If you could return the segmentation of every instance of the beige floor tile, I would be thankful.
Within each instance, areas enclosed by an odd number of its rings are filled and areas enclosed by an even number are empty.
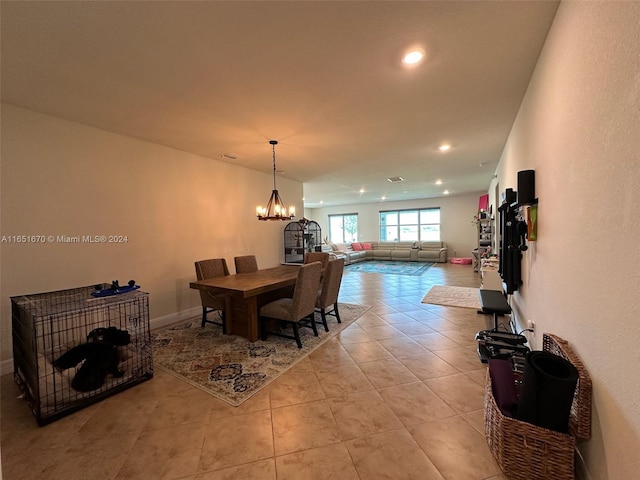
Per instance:
[[[423,382],[443,400],[459,413],[467,413],[473,411],[482,409],[484,404],[484,388],[463,374],[459,374],[427,380]]]
[[[355,366],[355,362],[339,341],[335,337],[314,351],[309,355],[309,359],[313,366],[316,372],[332,371],[339,367],[346,366]]]
[[[463,418],[479,433],[484,436],[484,409],[475,411],[463,414],[460,416]]]
[[[360,480],[347,449],[344,443],[337,443],[287,455],[276,457],[278,480]]]
[[[410,371],[420,379],[423,380],[460,373],[459,371],[433,353],[427,352],[422,354],[411,356],[398,358]]]
[[[435,332],[426,334],[413,336],[412,339],[420,344],[429,350],[433,352],[440,350],[460,347],[460,345],[452,340],[439,333]]]
[[[395,304],[390,305],[394,308],[400,311],[388,314],[380,314],[380,317],[384,320],[389,324],[394,325],[411,322],[413,321],[413,319],[399,310],[404,307],[405,309],[410,310],[408,302],[403,302],[403,306],[399,306]]]
[[[210,421],[221,418],[237,416],[270,410],[270,386],[267,386],[255,394],[239,406],[234,406],[222,400],[212,396],[211,401],[213,405],[210,411]]]
[[[366,343],[362,343],[347,345],[344,346],[345,349],[357,364],[358,363],[366,362],[383,359],[394,357],[377,342],[368,342]],[[386,328],[384,327],[375,327],[378,328]]]
[[[486,377],[487,367],[483,363],[481,368],[477,370],[473,370],[468,372],[464,372],[467,377],[468,377],[480,385],[484,387],[486,381]]]
[[[199,474],[195,476],[194,480],[276,480],[276,469],[274,459],[271,459],[241,465],[222,469],[216,471]]]
[[[147,423],[143,426],[145,431],[201,422],[208,422],[211,409],[212,409],[215,402],[215,397],[201,390],[192,388],[187,390],[178,392],[167,392],[163,395],[156,397],[156,407],[148,418]]]
[[[486,443],[484,436],[478,432],[461,417],[457,416],[438,420],[420,425],[409,427],[409,431],[446,479],[457,480],[481,480],[499,474],[500,470],[495,461]],[[447,439],[446,443],[442,441],[444,435]]]
[[[367,312],[357,320],[354,323],[363,328],[375,326],[379,326],[388,325],[388,323],[375,313],[371,313]]]
[[[196,474],[201,455],[201,449],[207,424],[200,425],[185,425],[159,430],[148,431],[140,435],[135,443],[131,448],[132,454],[128,455],[122,466],[115,477],[118,480],[131,480],[136,479],[145,480],[150,478],[159,479],[173,479]]]
[[[366,362],[359,364],[360,368],[374,386],[378,389],[390,386],[413,382],[419,380],[416,376],[398,360],[394,358],[379,360],[370,362]]]
[[[395,338],[405,337],[405,334],[393,326],[389,324],[385,325],[379,326],[373,326],[361,327],[375,340],[381,340]]]
[[[375,340],[372,336],[367,333],[364,329],[357,325],[352,325],[338,334],[337,337],[341,344],[345,345],[350,344],[356,343],[371,342]]]
[[[276,456],[283,455],[299,451],[340,442],[341,438],[339,430],[327,402],[324,400],[273,409],[272,413],[273,419],[273,434]]]
[[[413,340],[409,337],[400,337],[402,338],[397,338],[377,341],[379,344],[395,357],[401,357],[413,355],[423,354],[428,352],[428,350]]]
[[[374,390],[374,387],[357,365],[353,364],[337,368],[331,371],[317,372],[317,377],[322,388],[327,398],[335,397],[365,391]]]
[[[459,347],[434,351],[436,355],[462,372],[468,372],[485,368],[484,367],[479,358],[475,347],[460,347]]]
[[[474,328],[465,328],[467,327],[456,330],[440,330],[439,333],[451,339],[460,345],[465,346],[469,346],[474,347],[478,346],[475,337],[478,331],[478,330]]]
[[[399,428],[403,426],[386,402],[377,391],[368,391],[329,399],[328,403],[340,431],[343,440],[351,439]]]
[[[422,382],[416,382],[408,384],[395,386],[380,390],[380,394],[395,414],[405,426],[419,424],[441,418],[452,416],[457,413]]]
[[[443,478],[428,457],[411,436],[404,428],[396,430],[345,442],[361,479],[374,480],[389,480],[393,479],[412,480],[434,480]]]
[[[395,327],[406,335],[421,335],[430,333],[434,333],[434,330],[422,323],[416,320],[412,320],[404,323],[394,324]]]
[[[314,372],[291,373],[287,372],[271,383],[269,388],[272,408],[276,408],[289,405],[306,402],[324,399],[325,395]]]
[[[274,453],[271,414],[269,410],[243,415],[214,419],[207,425],[203,444],[198,472],[203,472],[267,459],[272,457]]]
[[[421,308],[421,309],[404,312],[406,315],[418,321],[435,320],[439,320],[443,319],[435,313],[425,309]]]

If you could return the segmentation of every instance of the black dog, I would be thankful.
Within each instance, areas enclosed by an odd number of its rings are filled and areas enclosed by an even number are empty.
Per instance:
[[[76,391],[86,392],[100,388],[104,383],[106,377],[109,373],[116,377],[120,377],[125,374],[118,369],[119,357],[116,347],[130,344],[130,336],[127,330],[120,330],[115,327],[109,327],[92,330],[87,337],[87,342],[72,348],[66,352],[53,363],[56,368],[63,370],[73,367],[84,360],[72,381],[72,386]]]

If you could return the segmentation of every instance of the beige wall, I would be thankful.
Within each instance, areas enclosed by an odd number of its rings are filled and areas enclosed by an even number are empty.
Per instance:
[[[187,286],[195,276],[193,261],[204,258],[225,257],[233,272],[233,256],[256,253],[260,267],[274,266],[283,260],[283,222],[259,222],[255,217],[255,205],[266,203],[272,189],[272,176],[222,162],[122,136],[3,104],[2,108],[1,179],[1,212],[0,235],[74,236],[79,235],[126,235],[127,243],[98,244],[49,242],[44,244],[1,243],[1,306],[2,360],[11,359],[10,296],[63,289],[104,282],[136,280],[150,295],[150,315],[152,319],[174,315],[199,306],[199,295]],[[302,212],[302,184],[278,178],[278,187],[284,200],[295,205],[297,211]],[[269,162],[269,149],[265,145],[265,162]]]
[[[640,364],[640,223],[637,218],[640,197],[640,2],[562,2],[504,151],[498,170],[500,188],[517,186],[517,171],[534,168],[536,175],[536,193],[539,198],[539,239],[524,256],[524,286],[513,298],[522,323],[532,319],[536,324],[535,347],[540,348],[542,332],[553,332],[568,340],[586,364],[594,383],[593,438],[579,447],[588,467],[588,478],[595,480],[619,480],[637,478],[640,471],[640,386],[638,371]]]
[[[406,201],[389,202],[309,209],[305,209],[305,214],[309,219],[317,222],[321,226],[323,238],[328,235],[328,215],[358,213],[358,240],[363,241],[379,241],[379,211],[384,210],[419,208],[433,208],[437,207],[441,209],[441,238],[448,246],[448,256],[471,257],[471,251],[477,247],[477,239],[475,227],[471,222],[478,209],[478,198],[484,192],[478,192],[472,194]]]

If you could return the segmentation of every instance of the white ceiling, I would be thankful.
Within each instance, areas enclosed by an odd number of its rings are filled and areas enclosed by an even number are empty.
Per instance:
[[[293,1],[43,2],[1,2],[2,101],[55,116],[269,173],[273,170],[269,139],[278,139],[277,164],[285,177],[304,182],[305,207],[338,205],[395,200],[441,196],[446,188],[452,195],[487,189],[558,5],[556,1],[388,1]],[[400,62],[402,53],[413,45],[425,49],[427,58],[419,67],[407,68]],[[453,146],[446,154],[436,148],[444,142]],[[403,176],[405,182],[387,182],[392,176]],[[234,161],[221,156],[227,152],[239,156]]]

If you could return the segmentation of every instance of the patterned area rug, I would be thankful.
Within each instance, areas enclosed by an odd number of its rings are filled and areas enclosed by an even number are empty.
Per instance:
[[[422,303],[479,309],[481,308],[479,290],[478,288],[459,287],[449,286],[439,286],[437,285],[432,287],[422,300]]]
[[[340,302],[338,306],[342,323],[338,324],[333,316],[328,316],[329,332],[325,332],[322,326],[318,327],[319,336],[315,337],[310,328],[300,328],[303,349],[298,349],[295,340],[269,336],[266,341],[259,340],[253,343],[242,337],[231,335],[223,335],[220,327],[208,325],[203,329],[201,326],[200,317],[180,322],[152,333],[154,365],[229,403],[234,406],[238,406],[328,340],[355,321],[371,307]],[[316,312],[316,319],[320,321],[320,314]]]
[[[345,267],[345,271],[368,273],[375,273],[400,275],[419,276],[425,273],[435,263],[429,262],[391,261],[366,261],[354,264]]]

